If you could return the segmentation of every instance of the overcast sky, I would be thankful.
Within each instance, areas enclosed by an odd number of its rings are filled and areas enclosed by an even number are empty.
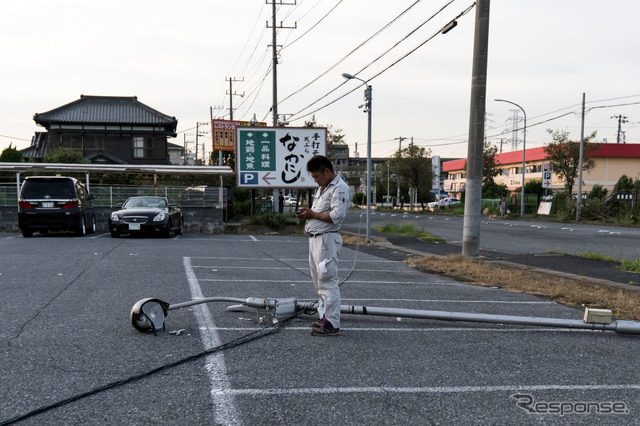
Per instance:
[[[25,0],[2,3],[0,17],[0,151],[11,143],[25,149],[35,131],[42,131],[33,120],[33,114],[47,111],[78,99],[80,95],[137,96],[139,101],[178,119],[178,137],[171,142],[193,141],[195,123],[209,120],[211,106],[216,117],[229,117],[228,77],[243,80],[233,84],[233,91],[246,96],[234,96],[234,118],[248,120],[254,115],[271,125],[272,79],[269,69],[271,58],[271,30],[266,28],[266,21],[271,19],[271,7],[262,0],[152,0]],[[277,44],[282,46],[278,68],[278,113],[292,115],[290,124],[301,127],[315,109],[315,122],[342,130],[353,154],[357,142],[361,157],[366,155],[367,117],[359,107],[363,102],[363,88],[357,80],[345,81],[340,74],[348,72],[370,81],[373,87],[373,156],[390,156],[398,147],[397,137],[405,137],[443,157],[466,157],[475,9],[458,19],[458,26],[444,36],[437,31],[471,5],[472,0],[298,0],[295,6],[279,6],[277,22],[296,29],[280,29]],[[580,134],[580,103],[584,91],[587,99],[586,132],[598,131],[597,141],[616,142],[618,123],[612,116],[626,115],[622,128],[627,143],[640,143],[640,24],[640,2],[629,0],[495,0],[491,2],[487,84],[487,137],[498,146],[503,139],[503,152],[512,150],[513,105],[493,101],[498,97],[520,104],[527,113],[527,147],[542,146],[551,140],[545,129],[565,129],[577,140]],[[391,67],[389,66],[430,38],[425,44]],[[417,3],[383,31],[378,32],[413,4]],[[354,88],[358,89],[325,107]]]

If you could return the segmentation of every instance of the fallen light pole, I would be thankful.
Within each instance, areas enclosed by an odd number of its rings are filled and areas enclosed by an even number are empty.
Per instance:
[[[628,320],[613,320],[609,310],[591,309],[587,308],[583,320],[505,315],[394,308],[360,306],[356,305],[341,305],[341,313],[346,314],[411,318],[436,320],[507,324],[558,328],[581,329],[600,331],[613,331],[619,334],[640,335],[640,322]],[[299,302],[294,298],[283,298],[279,299],[250,297],[245,299],[232,297],[211,297],[175,304],[171,304],[154,298],[142,299],[135,304],[131,311],[131,320],[133,327],[142,332],[157,331],[164,328],[165,319],[168,311],[204,303],[217,302],[238,303],[227,308],[228,311],[240,311],[249,308],[273,310],[275,319],[279,320],[287,318],[301,311],[312,313],[316,312],[317,302]]]

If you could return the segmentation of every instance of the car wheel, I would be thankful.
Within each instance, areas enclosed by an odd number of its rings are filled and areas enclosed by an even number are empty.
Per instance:
[[[120,234],[119,232],[115,231],[111,231],[111,238],[119,238]]]
[[[48,234],[49,230],[47,229],[43,229],[38,232],[42,235],[44,235]]]
[[[175,231],[175,235],[182,235],[183,233],[183,221],[182,218],[179,222],[179,226],[178,227]]]
[[[32,237],[33,235],[33,231],[28,229],[22,229],[22,233],[23,237],[28,238]]]
[[[86,235],[86,223],[84,217],[85,216],[81,216],[80,221],[80,223],[77,229],[76,230],[76,235],[78,236],[82,236]]]

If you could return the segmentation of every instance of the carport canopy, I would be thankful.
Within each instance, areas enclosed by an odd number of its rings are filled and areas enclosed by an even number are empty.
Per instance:
[[[27,172],[70,172],[85,173],[87,187],[89,187],[89,173],[115,173],[138,174],[150,174],[157,175],[161,174],[190,175],[214,175],[225,176],[234,174],[233,170],[228,166],[198,166],[176,165],[145,165],[123,164],[93,164],[71,163],[41,163],[19,162],[0,162],[0,170],[5,171],[12,171],[16,172],[16,181],[18,193],[19,192],[20,180],[20,173]]]

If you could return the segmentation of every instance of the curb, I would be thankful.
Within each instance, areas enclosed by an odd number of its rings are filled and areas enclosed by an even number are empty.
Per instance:
[[[577,281],[581,281],[586,283],[631,291],[636,292],[640,292],[640,286],[633,286],[608,280],[569,273],[542,268],[529,266],[502,260],[495,260],[481,256],[478,258],[484,262],[505,267],[539,273],[555,277],[563,278]],[[419,256],[442,257],[441,255],[415,250],[392,244],[386,238],[371,236],[371,240],[382,246],[409,254]],[[363,236],[349,231],[340,231],[346,234],[357,236]]]

